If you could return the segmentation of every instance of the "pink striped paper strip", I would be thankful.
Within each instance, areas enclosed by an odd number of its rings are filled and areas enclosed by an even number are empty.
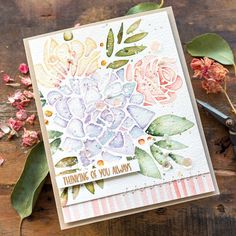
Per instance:
[[[103,215],[107,215],[113,213],[119,212],[132,209],[146,206],[178,199],[197,195],[205,193],[214,191],[214,187],[210,173],[192,177],[167,183],[148,187],[143,189],[139,189],[132,192],[128,192],[86,202],[65,207],[62,209],[65,223],[82,220]]]

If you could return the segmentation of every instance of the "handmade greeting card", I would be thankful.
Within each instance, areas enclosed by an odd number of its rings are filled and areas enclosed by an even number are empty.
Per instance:
[[[174,203],[216,194],[218,190],[212,170],[189,79],[171,8],[110,20],[26,39],[25,44],[32,77],[39,116],[61,225],[64,228],[110,218]]]

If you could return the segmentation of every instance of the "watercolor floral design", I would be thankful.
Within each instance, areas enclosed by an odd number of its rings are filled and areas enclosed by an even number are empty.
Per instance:
[[[64,43],[59,43],[51,37],[47,40],[44,47],[43,63],[35,66],[36,78],[41,86],[47,88],[40,93],[41,104],[44,108],[45,122],[49,127],[48,134],[52,156],[61,157],[55,164],[56,175],[63,175],[77,172],[83,168],[104,166],[108,163],[137,158],[140,166],[140,173],[146,176],[154,178],[162,178],[159,167],[166,171],[172,168],[172,161],[184,167],[191,167],[191,159],[173,153],[172,151],[186,148],[188,146],[171,139],[171,135],[178,135],[192,127],[193,123],[184,118],[169,114],[157,117],[155,112],[150,108],[157,103],[163,104],[173,102],[176,97],[176,92],[182,87],[182,80],[176,72],[176,65],[173,59],[154,56],[145,56],[136,62],[131,64],[133,56],[145,50],[146,46],[135,44],[147,36],[147,32],[137,32],[141,22],[139,19],[126,28],[122,22],[117,33],[111,27],[107,33],[105,49],[100,42],[100,49],[92,38],[86,38],[84,42],[74,39],[72,32],[66,31],[63,35]],[[68,195],[72,195],[75,200],[80,192],[80,186],[74,186],[60,190],[62,205],[67,205]],[[104,185],[104,180],[83,184],[90,193],[94,194],[97,185],[102,189]],[[106,59],[102,58],[101,52],[106,49]],[[64,150],[71,155],[62,158]],[[107,70],[101,70],[101,66],[106,66]],[[109,59],[114,57],[119,59],[113,61]],[[148,150],[144,147],[148,145]]]

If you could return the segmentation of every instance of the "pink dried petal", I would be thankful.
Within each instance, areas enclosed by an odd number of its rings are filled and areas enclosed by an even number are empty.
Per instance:
[[[39,142],[39,136],[38,132],[24,129],[24,134],[22,136],[22,145],[26,147],[30,147],[34,145]]]
[[[22,96],[22,92],[19,90],[17,90],[13,95],[8,97],[8,99],[11,104],[13,104],[15,101],[20,100],[21,96]]]
[[[28,75],[27,77],[20,77],[21,79],[21,83],[26,86],[27,86],[27,87],[32,85],[31,79]]]
[[[9,127],[13,130],[18,131],[23,127],[24,124],[25,123],[19,120],[16,120],[12,118],[11,117],[8,121],[8,123]]]
[[[28,116],[27,117],[27,113],[25,109],[20,109],[20,110],[16,112],[16,118],[21,121],[26,120]]]
[[[3,78],[3,81],[7,83],[11,81],[15,81],[7,74],[4,74],[2,80]]]
[[[32,92],[28,90],[24,90],[23,93],[27,98],[34,98],[34,96],[33,92]]]
[[[22,73],[25,74],[27,74],[29,70],[28,66],[24,63],[21,63],[19,66],[18,70]]]
[[[3,164],[5,160],[6,159],[3,159],[0,155],[0,166],[3,165]]]
[[[36,117],[33,113],[31,116],[30,116],[26,119],[26,123],[33,125],[34,123],[34,121]]]

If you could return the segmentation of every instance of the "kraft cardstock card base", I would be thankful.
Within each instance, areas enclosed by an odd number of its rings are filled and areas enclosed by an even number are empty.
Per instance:
[[[25,44],[32,77],[38,111],[57,205],[61,226],[65,228],[82,223],[86,223],[120,215],[133,213],[137,208],[141,211],[150,207],[182,199],[200,197],[218,192],[198,114],[171,9],[165,9],[83,26],[26,39]]]

